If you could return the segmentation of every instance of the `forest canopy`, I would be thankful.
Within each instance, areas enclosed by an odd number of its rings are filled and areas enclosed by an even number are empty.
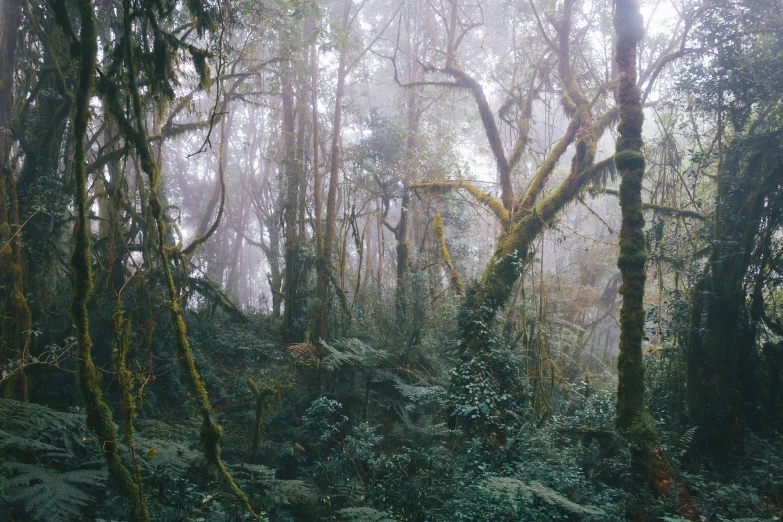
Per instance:
[[[0,521],[323,521],[778,520],[783,514],[783,260],[783,4],[776,0],[416,0],[0,0]]]

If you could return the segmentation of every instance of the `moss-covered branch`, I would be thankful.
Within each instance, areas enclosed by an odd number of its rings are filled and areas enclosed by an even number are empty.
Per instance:
[[[437,181],[415,184],[409,187],[415,191],[418,190],[427,191],[433,194],[446,194],[454,190],[463,189],[473,196],[478,202],[486,206],[496,217],[505,228],[509,222],[509,213],[500,201],[488,194],[483,192],[474,185],[466,181]]]
[[[491,149],[496,160],[496,165],[501,186],[502,204],[507,212],[511,212],[512,206],[514,200],[513,189],[511,181],[511,169],[504,150],[499,130],[493,114],[480,83],[452,63],[448,64],[443,72],[455,78],[458,87],[468,89],[476,102],[481,120]],[[456,9],[456,3],[453,3],[452,11]]]
[[[463,342],[463,348],[467,354],[479,353],[490,347],[486,343],[497,311],[508,301],[513,286],[529,259],[531,246],[538,235],[556,216],[564,206],[574,199],[584,189],[587,184],[601,176],[607,169],[611,168],[612,158],[608,158],[579,172],[574,173],[565,180],[547,197],[538,203],[514,225],[511,231],[499,237],[494,253],[480,280],[469,289],[459,313],[460,336]]]
[[[695,211],[684,209],[680,209],[663,205],[659,205],[651,203],[641,203],[643,210],[652,210],[672,216],[677,217],[690,218],[705,221],[709,219],[710,215],[701,214]],[[610,195],[618,196],[620,195],[619,191],[611,189],[604,189],[603,192]]]
[[[265,417],[273,407],[272,401],[281,399],[283,391],[291,385],[280,385],[277,380],[268,386],[260,387],[251,377],[246,377],[246,381],[252,392],[255,400],[255,417],[253,427],[253,435],[251,445],[249,452],[249,460],[251,464],[255,463],[256,458],[260,444],[264,426],[263,422]]]
[[[181,251],[183,256],[188,256],[193,253],[196,249],[214,234],[218,227],[224,212],[226,191],[224,160],[223,157],[225,153],[225,146],[227,139],[225,135],[225,125],[222,125],[223,132],[221,135],[221,156],[219,160],[219,177],[220,193],[218,213],[209,229],[203,234],[193,239],[191,243]]]
[[[517,209],[528,209],[535,203],[536,199],[544,188],[560,159],[574,140],[581,124],[578,117],[573,117],[564,135],[555,145],[537,170],[535,176],[522,196],[516,206]],[[520,218],[520,213],[515,214]]]

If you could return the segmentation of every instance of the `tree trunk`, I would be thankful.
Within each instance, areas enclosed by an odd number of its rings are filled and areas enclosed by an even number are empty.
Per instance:
[[[317,260],[317,285],[318,313],[316,319],[315,337],[314,341],[319,342],[327,339],[326,316],[326,305],[328,290],[329,272],[332,268],[332,257],[336,231],[337,196],[340,164],[340,153],[342,114],[342,106],[345,89],[347,50],[347,43],[343,42],[340,47],[337,75],[337,83],[335,95],[335,105],[332,131],[329,184],[327,196],[326,223],[324,234],[323,249],[321,258]],[[351,0],[344,0],[342,27],[347,31]]]
[[[282,137],[284,152],[285,192],[283,217],[285,225],[284,233],[285,249],[285,274],[284,291],[285,297],[284,322],[284,334],[289,342],[301,341],[301,335],[299,321],[301,317],[301,305],[298,293],[298,274],[300,266],[299,253],[299,240],[297,224],[297,204],[299,181],[295,136],[295,113],[293,89],[293,68],[288,64],[283,73],[283,115]]]
[[[615,60],[618,67],[619,82],[617,94],[620,116],[614,163],[621,176],[620,201],[622,218],[619,240],[619,255],[617,264],[621,271],[622,283],[618,291],[623,298],[620,314],[620,335],[618,363],[618,395],[617,406],[619,427],[632,445],[635,460],[645,473],[649,484],[657,495],[665,495],[675,474],[661,448],[656,428],[644,404],[644,369],[642,348],[645,320],[643,302],[645,287],[647,254],[642,203],[642,185],[645,169],[645,158],[641,151],[643,145],[642,130],[644,115],[641,102],[641,92],[636,83],[637,46],[644,33],[643,19],[634,0],[616,0],[614,24],[616,36]]]
[[[764,176],[764,154],[753,153],[746,164],[740,158],[741,152],[736,152],[718,169],[718,200],[716,204],[713,249],[708,263],[693,292],[690,336],[686,352],[687,364],[687,386],[686,399],[693,422],[702,428],[701,437],[705,449],[718,452],[727,451],[732,440],[731,427],[737,426],[744,393],[750,393],[750,389],[743,391],[740,379],[749,380],[751,351],[755,341],[755,333],[746,330],[752,327],[750,313],[746,306],[745,276],[749,268],[767,195],[765,189],[768,178]]]

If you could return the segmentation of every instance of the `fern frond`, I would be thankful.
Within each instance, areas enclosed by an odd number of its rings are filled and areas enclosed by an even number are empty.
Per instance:
[[[583,517],[605,515],[603,510],[590,506],[586,506],[573,502],[552,489],[536,481],[526,483],[510,477],[496,477],[485,480],[484,485],[488,494],[497,499],[506,499],[512,506],[518,503],[529,505],[537,498],[549,504],[557,507],[573,515]]]
[[[141,456],[140,461],[142,468],[153,473],[173,477],[183,477],[194,466],[202,463],[204,459],[202,453],[190,449],[179,443],[169,440],[150,439],[134,434],[134,443],[137,454]],[[125,448],[121,446],[124,454]]]
[[[13,504],[21,504],[32,520],[52,522],[66,521],[77,516],[93,501],[93,497],[83,490],[82,486],[89,486],[99,489],[105,488],[108,481],[108,472],[104,469],[79,469],[61,473],[37,465],[14,462],[8,462],[3,466],[11,475],[0,481],[0,489],[7,491],[4,500]]]
[[[695,426],[686,431],[681,438],[680,443],[681,449],[685,450],[689,449],[692,445],[693,439],[699,427]]]
[[[374,369],[389,358],[389,354],[386,350],[375,348],[356,338],[339,338],[333,342],[333,345],[321,342],[327,352],[324,362],[327,367],[330,371],[334,371],[346,364],[350,366],[356,366],[368,369]]]
[[[531,481],[529,485],[531,492],[549,504],[557,506],[570,513],[583,516],[588,515],[596,516],[605,514],[604,510],[590,506],[586,506],[573,502],[552,489],[547,487],[536,481]]]
[[[285,504],[310,502],[316,500],[317,496],[312,486],[301,480],[290,480],[268,479],[263,481],[270,489],[269,494],[279,502]]]
[[[45,449],[41,446],[41,451],[52,451],[57,453],[61,450],[70,454],[77,449],[90,452],[94,447],[94,439],[86,426],[83,414],[62,412],[54,410],[45,406],[32,403],[25,403],[8,399],[0,399],[0,429],[6,432],[33,442],[28,447],[37,453],[34,444],[39,443],[56,447],[56,449]],[[56,455],[59,458],[71,455]]]
[[[261,479],[259,480],[274,479],[275,474],[275,470],[267,466],[254,464],[242,463],[242,464],[230,466],[232,474],[240,479],[251,480]]]
[[[357,507],[353,508],[345,508],[338,511],[339,517],[346,522],[397,522],[388,513],[367,507]]]
[[[330,371],[336,371],[344,365],[353,366],[359,358],[357,355],[349,351],[343,351],[322,341],[321,343],[326,351],[326,355],[323,360],[325,367]]]
[[[310,343],[296,343],[288,346],[286,350],[295,360],[300,361],[304,361],[310,359],[316,355],[318,350],[316,346]]]
[[[35,454],[44,454],[52,456],[68,456],[69,454],[65,449],[48,443],[33,439],[16,435],[0,429],[0,449],[5,453],[12,452],[27,452]]]

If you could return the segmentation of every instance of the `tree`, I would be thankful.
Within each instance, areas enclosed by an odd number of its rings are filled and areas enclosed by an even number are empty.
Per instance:
[[[702,99],[695,108],[715,118],[712,141],[695,160],[702,167],[715,169],[715,208],[709,232],[711,243],[702,251],[710,256],[702,268],[692,293],[690,325],[685,345],[687,364],[687,401],[692,421],[701,428],[699,436],[704,450],[720,453],[727,451],[736,434],[745,404],[756,406],[765,403],[759,382],[765,382],[767,372],[760,342],[765,327],[776,330],[778,318],[766,310],[765,297],[772,288],[774,267],[771,239],[782,224],[778,218],[782,169],[774,150],[780,146],[780,113],[777,100],[783,88],[780,72],[769,67],[775,53],[780,51],[780,40],[771,36],[780,34],[783,17],[779,5],[752,2],[735,11],[720,3],[706,4],[709,14],[697,28],[694,38],[698,43],[717,39],[717,52],[709,56],[695,54],[683,80],[683,85]],[[738,24],[743,28],[741,37],[736,31]],[[767,354],[775,349],[768,345]]]
[[[622,220],[619,238],[619,255],[617,264],[622,274],[622,283],[618,290],[623,299],[620,317],[621,327],[618,362],[618,384],[617,405],[619,426],[630,443],[637,448],[635,457],[647,475],[648,481],[658,496],[667,493],[674,473],[661,448],[655,424],[646,409],[644,390],[645,384],[642,346],[646,319],[643,305],[646,279],[647,248],[644,231],[644,218],[642,202],[642,186],[645,170],[642,133],[644,115],[641,99],[641,92],[636,83],[637,47],[644,34],[643,20],[635,0],[618,0],[615,4],[614,26],[616,37],[615,59],[618,72],[617,98],[619,107],[618,136],[614,161],[622,180],[619,189]]]
[[[457,389],[477,379],[488,379],[487,387],[498,390],[491,371],[485,372],[473,367],[493,350],[493,323],[497,313],[508,301],[514,284],[530,259],[531,246],[541,232],[555,219],[559,212],[590,184],[601,179],[613,166],[611,158],[595,162],[598,140],[617,118],[617,107],[610,107],[598,117],[593,116],[594,103],[588,100],[572,72],[571,35],[574,1],[565,0],[562,18],[549,20],[556,34],[556,44],[543,32],[549,45],[542,50],[541,57],[529,71],[526,86],[520,97],[511,97],[503,107],[516,105],[520,107],[517,137],[506,154],[497,122],[480,83],[458,65],[457,51],[466,34],[477,25],[459,19],[459,7],[453,1],[448,11],[439,14],[447,22],[445,58],[441,66],[427,65],[426,71],[449,79],[436,81],[428,80],[404,83],[406,88],[428,85],[466,90],[473,97],[496,164],[501,193],[500,201],[463,180],[418,184],[415,188],[440,193],[463,189],[489,209],[501,225],[501,233],[497,240],[495,250],[480,279],[468,288],[458,316],[463,362],[456,372],[464,381]],[[563,88],[562,105],[570,118],[565,132],[551,149],[519,197],[514,196],[511,174],[520,161],[528,143],[529,122],[532,116],[531,105],[546,81],[547,64],[556,50],[558,79]],[[456,400],[456,414],[482,419],[477,423],[485,433],[501,431],[500,406],[494,404],[478,413],[476,404],[460,404],[460,400],[474,402],[468,391],[459,390]],[[576,148],[568,176],[547,194],[543,194],[560,159],[572,143]]]

